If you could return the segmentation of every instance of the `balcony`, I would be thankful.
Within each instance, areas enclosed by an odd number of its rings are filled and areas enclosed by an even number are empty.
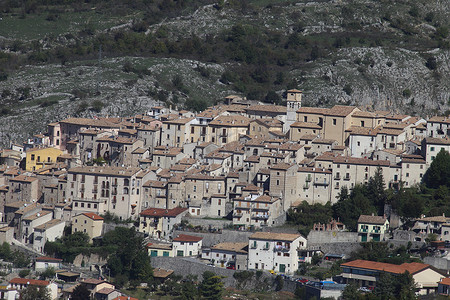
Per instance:
[[[341,179],[340,175],[337,175],[333,178],[336,180],[340,180]]]
[[[252,219],[260,219],[267,220],[269,218],[269,214],[253,214],[252,217]]]
[[[351,180],[350,179],[350,176],[345,176],[343,179],[347,181]]]
[[[319,186],[328,186],[329,184],[328,182],[324,181],[323,182],[319,181],[315,181],[314,184],[314,185]]]
[[[377,233],[377,234],[381,233],[381,230],[379,229],[374,229],[370,232],[373,233]]]
[[[303,189],[309,189],[310,185],[307,183],[306,182],[303,186]]]
[[[358,230],[360,231],[359,232],[367,233],[368,231],[368,229],[367,228],[363,228]]]
[[[306,176],[308,177],[304,180],[307,182],[311,182],[312,181],[312,177],[310,176]]]
[[[268,245],[264,245],[263,250],[269,250],[270,248],[270,246]]]
[[[92,193],[97,194],[98,192],[98,190],[97,189],[93,189],[92,192]]]
[[[233,213],[233,217],[238,217],[239,218],[243,216],[243,213]]]
[[[288,252],[290,251],[290,247],[283,246],[279,245],[277,245],[274,247],[274,251],[277,252]]]

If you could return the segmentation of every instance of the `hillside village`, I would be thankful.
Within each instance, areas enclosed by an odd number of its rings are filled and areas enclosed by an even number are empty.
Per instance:
[[[408,223],[388,208],[381,214],[359,215],[356,230],[349,230],[340,220],[331,219],[324,224],[317,220],[307,237],[286,225],[288,212],[295,212],[305,200],[309,205],[337,203],[344,188],[349,191],[377,176],[383,180],[383,186],[394,191],[420,185],[429,167],[442,150],[450,152],[450,118],[437,115],[426,120],[415,116],[401,115],[388,111],[370,111],[351,106],[338,105],[328,108],[302,107],[302,92],[293,88],[287,91],[286,106],[266,105],[237,96],[228,96],[219,104],[197,113],[160,106],[156,106],[140,115],[128,117],[69,118],[48,124],[48,132],[37,134],[23,143],[15,143],[0,152],[0,211],[1,217],[0,240],[30,253],[36,270],[54,266],[58,282],[23,278],[11,278],[0,291],[2,299],[11,299],[29,285],[48,287],[52,299],[70,299],[74,286],[85,285],[96,299],[127,299],[100,270],[100,277],[87,277],[62,264],[62,259],[46,253],[46,243],[56,241],[64,236],[80,232],[87,233],[91,244],[101,243],[102,236],[114,226],[134,227],[145,239],[154,272],[163,281],[173,273],[184,275],[182,269],[197,264],[216,272],[262,271],[273,277],[280,275],[289,284],[305,286],[308,297],[341,297],[346,285],[353,282],[363,292],[369,293],[376,287],[382,273],[397,275],[409,271],[415,282],[417,295],[450,294],[447,261],[445,256],[420,262],[405,262],[399,265],[360,259],[342,262],[339,282],[330,279],[307,282],[298,276],[303,264],[310,264],[319,256],[324,262],[349,258],[360,242],[389,242],[415,248],[426,247],[432,234],[434,249],[443,249],[450,240],[450,216],[420,216]],[[106,263],[101,261],[79,265],[93,269]]]

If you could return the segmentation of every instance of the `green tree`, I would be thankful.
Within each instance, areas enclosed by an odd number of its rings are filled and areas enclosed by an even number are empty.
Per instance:
[[[139,280],[142,282],[151,283],[153,276],[153,271],[150,264],[150,259],[146,251],[143,238],[138,235],[133,227],[129,229],[124,227],[116,227],[116,229],[105,234],[103,238],[103,246],[109,248],[111,254],[108,259],[108,267],[110,268],[112,276],[121,275],[126,276],[127,280]]]
[[[73,290],[71,299],[74,300],[85,300],[90,298],[90,292],[84,284],[80,284]]]
[[[394,280],[395,280],[394,275],[391,274],[386,272],[382,272],[379,277],[376,287],[373,292],[373,294],[377,296],[381,299],[394,299],[395,295],[395,291]]]
[[[281,291],[283,289],[284,285],[284,280],[282,276],[281,275],[277,275],[275,279],[275,290],[277,291]]]
[[[349,285],[348,283],[344,290],[342,295],[343,299],[350,300],[358,300],[361,294],[358,290],[358,286],[356,284],[350,283]]]
[[[20,270],[19,273],[19,277],[24,278],[30,274],[31,270],[29,269],[22,269],[24,270]]]
[[[378,167],[375,172],[374,176],[370,177],[367,186],[367,193],[371,201],[378,209],[378,213],[382,215],[384,212],[384,206],[387,201],[387,195],[385,187],[384,180],[381,167]]]
[[[224,290],[222,279],[223,278],[222,276],[218,276],[214,273],[209,271],[205,271],[203,274],[203,280],[200,285],[200,287],[201,295],[206,299],[217,300],[222,298],[222,294]]]
[[[54,277],[56,273],[55,274],[55,269],[52,267],[48,267],[45,271],[40,274],[40,277],[45,280],[45,279],[50,278],[50,279]]]
[[[442,185],[450,187],[450,153],[442,149],[436,156],[433,160],[430,166],[427,170],[424,176],[424,181],[427,187],[432,188],[437,188]]]
[[[21,291],[20,294],[20,299],[23,300],[49,300],[51,299],[50,294],[47,288],[45,287],[41,287],[31,286],[31,285]]]
[[[196,282],[196,276],[190,275],[189,275],[182,281],[181,288],[181,293],[180,298],[183,300],[195,300],[199,298],[199,293]]]

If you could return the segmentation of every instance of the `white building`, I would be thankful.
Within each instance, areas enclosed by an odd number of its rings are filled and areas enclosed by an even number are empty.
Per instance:
[[[304,237],[299,234],[276,233],[264,232],[258,232],[249,237],[248,269],[267,270],[273,270],[277,272],[293,274],[298,268],[298,249],[306,247],[307,241]]]
[[[34,228],[33,249],[43,253],[45,244],[48,241],[52,242],[59,238],[63,236],[65,225],[65,221],[58,219],[54,219]]]
[[[202,247],[202,237],[201,237],[182,234],[179,235],[173,239],[173,249],[174,255],[179,256],[195,256],[199,255]]]

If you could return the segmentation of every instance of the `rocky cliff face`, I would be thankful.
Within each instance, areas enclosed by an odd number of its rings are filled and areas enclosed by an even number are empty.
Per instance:
[[[330,106],[337,103],[357,105],[367,109],[391,109],[395,111],[427,117],[436,114],[444,114],[450,108],[449,45],[448,31],[450,16],[450,2],[437,0],[429,1],[316,1],[229,1],[201,6],[193,11],[178,16],[165,18],[156,24],[145,25],[146,36],[153,37],[163,36],[165,40],[175,41],[194,35],[205,42],[215,38],[226,39],[225,32],[238,23],[270,34],[274,53],[283,41],[298,37],[301,46],[291,51],[311,51],[311,43],[319,45],[320,55],[307,54],[303,61],[289,61],[289,53],[284,58],[289,64],[267,65],[267,71],[281,70],[284,76],[284,84],[274,84],[270,82],[258,83],[260,88],[276,91],[279,96],[291,84],[304,91],[304,105]],[[238,72],[246,63],[236,60],[213,62],[189,55],[165,55],[116,56],[112,53],[104,53],[101,60],[69,60],[63,64],[51,62],[20,66],[0,82],[0,145],[5,146],[11,141],[21,142],[32,134],[46,130],[46,124],[70,116],[122,116],[143,113],[156,103],[181,107],[187,100],[199,100],[212,104],[229,94],[247,95],[232,84],[223,84],[221,78],[226,70]],[[41,45],[41,51],[71,44],[68,32],[36,41],[24,37],[23,43],[30,46],[16,50],[17,31],[10,36],[4,35],[0,43],[4,53],[16,53],[18,57],[35,54],[36,43]],[[131,15],[105,29],[99,30],[96,34],[128,32],[136,22],[136,15]],[[90,40],[79,36],[76,43]],[[173,81],[177,75],[182,79],[182,83]]]

